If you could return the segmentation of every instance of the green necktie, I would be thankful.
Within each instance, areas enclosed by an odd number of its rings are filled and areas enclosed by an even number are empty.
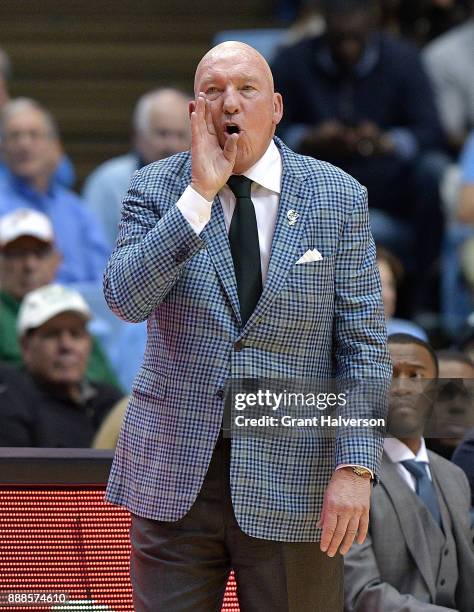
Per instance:
[[[240,175],[232,175],[227,182],[236,198],[236,203],[229,230],[229,240],[235,271],[242,323],[243,327],[253,312],[262,291],[261,261],[256,216],[254,206],[250,196],[252,180]]]

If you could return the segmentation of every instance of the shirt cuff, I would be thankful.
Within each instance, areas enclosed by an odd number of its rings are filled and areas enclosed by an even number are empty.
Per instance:
[[[198,236],[210,220],[211,214],[212,201],[210,202],[203,197],[190,185],[188,185],[176,204],[182,214],[191,226]]]
[[[371,476],[372,480],[374,479],[374,474],[372,470],[371,469],[361,465],[357,464],[341,464],[336,467],[336,470],[347,467],[358,467],[363,468],[369,471]]]

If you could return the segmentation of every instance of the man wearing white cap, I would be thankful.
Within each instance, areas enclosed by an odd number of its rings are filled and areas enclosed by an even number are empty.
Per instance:
[[[8,410],[6,405],[2,411],[2,422],[4,426],[0,432],[0,446],[88,447],[103,418],[122,396],[118,390],[106,383],[91,383],[85,378],[87,363],[91,349],[91,337],[86,326],[91,317],[91,311],[79,293],[61,285],[51,284],[28,293],[21,304],[17,321],[17,328],[25,369],[25,387],[18,392],[23,403],[21,412]],[[14,396],[16,391],[10,389]]]
[[[21,301],[26,293],[53,282],[63,257],[56,247],[53,226],[46,215],[29,209],[18,209],[13,212],[0,218],[0,360],[6,361],[14,365],[20,365],[22,360],[16,332],[16,321]],[[116,378],[111,369],[98,342],[93,338],[93,347],[88,366],[87,374],[89,378],[117,384]]]

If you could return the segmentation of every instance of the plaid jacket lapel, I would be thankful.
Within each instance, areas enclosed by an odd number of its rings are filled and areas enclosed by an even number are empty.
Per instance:
[[[263,289],[262,294],[254,312],[242,331],[242,335],[266,313],[283,285],[292,267],[300,256],[299,247],[306,220],[309,204],[312,200],[311,191],[302,179],[299,165],[296,160],[296,155],[283,145],[279,139],[275,138],[276,143],[280,150],[283,163],[282,186],[277,220],[274,233],[267,277]],[[298,215],[296,221],[290,225],[288,217],[289,211],[295,211]]]
[[[206,242],[208,252],[214,265],[219,278],[239,324],[241,324],[240,308],[234,267],[221,203],[217,195],[213,202],[212,209],[211,218],[201,235],[202,239]]]
[[[235,274],[225,222],[221,203],[217,195],[213,203],[211,211],[211,218],[202,232],[200,236],[206,243],[208,253],[215,268],[216,272],[226,294],[237,321],[241,324],[240,311]],[[189,157],[186,169],[183,173],[181,183],[183,192],[191,182],[191,157]]]
[[[282,287],[291,269],[301,254],[299,246],[310,204],[314,198],[313,193],[304,180],[304,170],[296,155],[277,138],[274,138],[282,156],[283,165],[282,184],[278,215],[274,234],[267,278],[259,301],[254,312],[247,322],[241,334],[242,337],[251,326],[263,316]],[[241,324],[240,309],[235,275],[228,237],[221,203],[217,195],[213,203],[210,221],[203,230],[201,237],[207,244],[207,249],[237,321]],[[182,178],[183,191],[191,180],[191,161],[189,160],[187,169]],[[293,224],[289,224],[288,211],[295,211],[298,216]]]

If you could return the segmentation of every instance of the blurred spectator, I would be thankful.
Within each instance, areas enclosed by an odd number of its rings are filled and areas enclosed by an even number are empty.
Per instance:
[[[190,126],[188,106],[189,100],[185,93],[175,89],[168,88],[154,90],[146,94],[139,99],[135,108],[133,118],[133,150],[128,154],[114,158],[103,163],[87,178],[83,191],[83,196],[88,207],[100,221],[111,246],[115,244],[122,200],[127,191],[133,172],[145,165],[188,149],[190,145]]]
[[[408,44],[374,30],[375,6],[370,0],[328,0],[323,4],[327,29],[324,35],[305,40],[281,51],[273,66],[276,88],[284,96],[285,108],[280,133],[290,146],[300,152],[332,162],[347,171],[368,188],[372,225],[375,240],[401,257],[408,272],[415,271],[416,279],[413,303],[413,311],[431,307],[426,304],[429,287],[440,250],[442,226],[438,184],[441,173],[447,163],[446,157],[432,150],[440,144],[441,132],[430,84],[417,51]],[[426,231],[427,219],[430,225],[430,232]]]
[[[407,37],[420,47],[463,21],[469,11],[468,7],[470,0],[379,0],[381,11],[381,24],[383,28],[395,35]]]
[[[470,359],[471,363],[474,363],[474,312],[467,317],[464,327],[461,330],[455,344],[456,348],[461,351]]]
[[[106,243],[97,221],[90,212],[86,210],[81,198],[52,180],[58,157],[59,138],[56,125],[51,114],[34,101],[26,98],[19,98],[11,101],[3,108],[0,125],[1,144],[5,161],[9,171],[0,182],[0,216],[19,208],[31,208],[47,215],[53,223],[58,247],[63,255],[63,261],[58,273],[58,280],[67,284],[78,282],[101,282],[108,251]]]
[[[313,37],[323,33],[325,27],[325,23],[321,13],[320,0],[302,0],[299,5],[297,14],[295,14],[294,20],[290,23],[285,35],[281,41],[281,46],[285,46],[294,44],[307,37]]]
[[[125,397],[112,409],[102,423],[91,444],[92,448],[101,449],[115,449],[128,403],[129,398]]]
[[[451,220],[447,227],[444,243],[443,254],[443,271],[442,284],[443,294],[442,305],[446,328],[452,333],[457,334],[461,325],[474,307],[474,130],[467,141],[462,154],[460,164],[461,168],[460,189],[458,195],[456,207],[451,216]]]
[[[474,427],[466,433],[464,438],[453,454],[452,461],[462,469],[466,474],[470,483],[471,491],[471,515],[474,520]]]
[[[28,414],[28,409],[25,410],[32,388],[24,372],[13,366],[0,360],[0,446],[6,445],[11,441],[24,439],[22,422],[23,416]],[[8,423],[9,429],[7,435],[3,441],[2,432]],[[15,415],[13,419],[9,419],[9,415]]]
[[[392,610],[402,610],[413,612],[451,610],[466,612],[474,610],[474,591],[471,586],[474,573],[474,555],[469,517],[470,495],[468,482],[462,470],[426,448],[422,435],[425,424],[431,410],[431,399],[426,392],[430,381],[438,377],[436,355],[428,344],[406,334],[396,334],[388,338],[392,357],[394,378],[391,392],[388,422],[393,437],[385,439],[379,485],[372,492],[368,538],[362,545],[354,544],[345,558],[345,611],[350,612],[378,612]]]
[[[20,309],[17,326],[25,368],[25,382],[17,389],[12,387],[7,378],[7,389],[17,402],[16,408],[2,401],[1,411],[0,446],[74,447],[88,447],[106,414],[123,396],[117,389],[104,383],[91,383],[84,377],[91,348],[91,338],[86,327],[91,315],[89,308],[79,293],[60,285],[48,285],[27,294]]]
[[[394,317],[397,305],[397,295],[398,287],[402,281],[404,272],[402,265],[399,259],[389,251],[379,246],[377,250],[376,258],[380,275],[382,290],[382,294],[388,334],[401,333],[408,333],[424,341],[428,340],[426,332],[421,327],[410,321]]]
[[[0,360],[19,366],[22,360],[16,329],[16,324],[21,301],[27,293],[53,282],[62,259],[61,254],[55,246],[53,228],[49,219],[41,213],[28,209],[19,209],[0,218]],[[87,376],[90,380],[107,382],[118,386],[117,381],[97,340],[93,337],[91,354],[88,361]]]
[[[461,352],[450,350],[437,351],[439,366],[439,381],[434,405],[432,426],[433,436],[428,442],[428,447],[447,459],[451,459],[452,454],[468,429],[474,426],[474,366],[468,357]]]
[[[57,163],[54,171],[53,180],[67,187],[72,188],[75,182],[75,170],[69,158],[65,155],[59,142],[58,141],[57,154]],[[4,50],[0,48],[0,110],[9,102],[10,98],[8,86],[12,71],[10,59],[8,55]],[[2,160],[0,160],[0,176],[6,173],[7,169]]]
[[[472,131],[464,149],[461,159],[462,179],[462,186],[460,194],[459,205],[457,214],[459,222],[471,225],[474,229],[474,131]],[[474,39],[474,27],[473,29],[473,41]]]
[[[424,49],[423,56],[426,66],[434,84],[436,101],[439,109],[441,121],[451,150],[458,155],[469,133],[474,127],[474,15],[468,21],[435,40]],[[474,1],[471,8],[474,12]]]

